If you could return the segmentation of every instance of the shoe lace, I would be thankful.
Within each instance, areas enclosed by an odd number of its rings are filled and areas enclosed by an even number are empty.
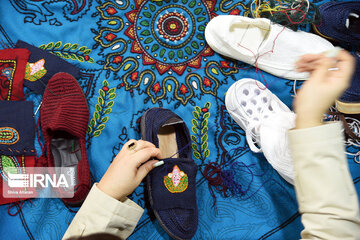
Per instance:
[[[264,123],[272,114],[276,114],[275,111],[280,109],[277,103],[277,102],[272,99],[271,100],[267,102],[260,112],[249,120],[245,131],[246,137],[247,142],[251,150],[256,153],[262,152],[260,141],[260,128]],[[243,119],[244,121],[248,121],[244,118]]]
[[[294,179],[292,162],[287,135],[288,130],[294,127],[295,120],[295,116],[293,112],[285,112],[269,111],[267,118],[263,118],[264,114],[260,114],[261,118],[257,121],[251,121],[246,129],[246,138],[249,146],[252,151],[257,153],[259,152],[263,152],[267,160],[274,169],[287,181],[292,184]],[[273,108],[280,107],[276,104],[270,104]]]

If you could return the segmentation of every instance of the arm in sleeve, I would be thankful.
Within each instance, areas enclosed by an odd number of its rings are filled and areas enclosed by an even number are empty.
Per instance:
[[[347,160],[345,154],[343,131],[341,123],[337,122],[307,129],[298,129],[289,131],[289,139],[291,152],[293,159],[295,178],[295,188],[299,204],[299,210],[302,215],[302,221],[304,228],[301,234],[303,239],[337,239],[348,240],[360,239],[360,227],[359,204],[358,199],[351,176],[348,169]]]
[[[144,211],[141,207],[129,199],[121,202],[107,195],[97,188],[96,184],[94,184],[83,204],[77,213],[63,237],[65,239],[99,233],[107,233],[115,235],[123,239],[125,239],[132,233]]]

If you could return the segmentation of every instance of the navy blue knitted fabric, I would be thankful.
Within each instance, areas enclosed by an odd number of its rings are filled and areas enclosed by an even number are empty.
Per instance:
[[[197,210],[189,209],[178,209],[174,208],[176,209],[164,210],[160,210],[158,213],[163,223],[167,226],[171,226],[171,233],[179,238],[184,239],[191,239],[192,237],[195,233],[197,229],[198,223],[198,221],[194,221],[194,219],[198,219],[198,212]]]
[[[158,141],[157,134],[159,130],[163,125],[165,122],[172,118],[177,117],[178,117],[176,114],[169,110],[161,108],[152,108],[147,111],[145,115],[146,132],[145,136],[142,136],[143,139],[152,142],[157,148],[158,146]]]
[[[198,224],[198,210],[196,198],[196,179],[197,167],[192,158],[192,151],[189,131],[186,125],[182,119],[171,111],[163,108],[151,108],[143,116],[141,128],[142,138],[153,143],[158,147],[159,143],[157,135],[161,127],[170,125],[174,127],[176,135],[176,139],[179,158],[169,158],[163,159],[164,165],[157,167],[150,172],[147,177],[147,186],[149,195],[149,199],[151,206],[161,225],[168,234],[179,239],[190,239],[195,234]]]
[[[360,1],[352,1],[350,2],[329,2],[324,4],[320,6],[319,10],[322,18],[320,26],[317,27],[321,34],[332,38],[338,41],[344,42],[349,44],[353,46],[360,46],[360,34],[349,30],[346,26],[346,22],[348,18],[350,13],[356,12],[360,11]]]
[[[163,125],[168,123],[175,127],[176,137],[178,148],[180,150],[179,155],[180,158],[188,158],[192,156],[190,143],[190,138],[189,131],[186,126],[186,125],[180,117],[171,111],[167,109],[161,108],[153,108],[148,110],[146,114],[146,132],[145,136],[142,136],[143,139],[151,142],[157,147],[159,147],[159,143],[158,139],[157,134],[159,130]]]
[[[153,206],[154,210],[163,210],[175,208],[192,209],[196,209],[196,193],[195,183],[197,168],[196,164],[191,159],[169,158],[162,160],[166,163],[162,166],[154,169],[150,172],[150,177],[151,181],[150,183]],[[165,186],[164,181],[164,177],[171,173],[175,165],[188,176],[188,186],[185,191],[176,193],[171,193]]]
[[[12,156],[21,155],[35,155],[34,141],[35,135],[35,125],[33,117],[33,102],[27,101],[0,101],[0,155],[8,155]]]
[[[57,56],[45,50],[43,50],[20,40],[16,44],[16,48],[24,48],[28,49],[31,53],[29,59],[29,63],[35,63],[44,58],[45,64],[44,62],[44,67],[47,71],[45,75],[39,79],[35,81],[29,81],[25,79],[24,85],[33,91],[37,93],[42,95],[50,78],[55,74],[59,72],[65,72],[71,74],[75,78],[79,78],[80,71],[77,67],[71,64]]]

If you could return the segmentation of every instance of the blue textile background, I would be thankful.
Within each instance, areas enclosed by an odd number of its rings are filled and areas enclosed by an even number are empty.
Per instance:
[[[115,0],[108,1],[100,0],[23,0],[0,0],[0,40],[10,46],[14,46],[17,40],[22,40],[60,56],[81,69],[79,81],[88,100],[90,111],[89,130],[87,134],[87,150],[93,182],[99,181],[114,157],[127,140],[140,138],[137,119],[150,107],[162,107],[170,109],[184,119],[193,137],[194,159],[199,168],[197,176],[197,196],[199,211],[199,227],[194,239],[277,239],[298,239],[302,229],[294,189],[273,170],[262,154],[255,154],[250,151],[245,140],[245,132],[229,117],[224,104],[224,96],[231,84],[244,77],[255,78],[255,68],[230,59],[226,59],[215,53],[207,46],[204,36],[205,26],[213,16],[228,14],[248,15],[246,4],[250,1],[212,0]],[[15,216],[8,215],[8,205],[0,206],[0,239],[60,239],[74,216],[59,199],[35,199],[25,202],[20,213]],[[150,219],[147,208],[130,239],[169,239],[156,220]],[[224,191],[205,178],[206,170],[215,165],[218,172],[224,172],[236,169],[235,179],[242,192],[238,193]],[[269,89],[291,108],[294,81],[277,78],[264,72],[264,77]],[[356,187],[359,192],[360,168],[357,162],[360,149],[349,144],[348,151],[355,155],[348,155],[349,165]],[[145,208],[144,188],[143,184],[129,197]],[[35,110],[41,102],[41,96],[29,92],[28,99],[34,101]],[[318,5],[328,0],[313,0]],[[193,111],[198,111],[199,118],[195,118]],[[36,144],[38,155],[42,151]],[[215,206],[212,193],[217,198]],[[245,69],[227,68],[231,66]],[[9,210],[14,212],[18,206]],[[257,79],[263,81],[258,74]],[[296,88],[302,84],[298,82]]]

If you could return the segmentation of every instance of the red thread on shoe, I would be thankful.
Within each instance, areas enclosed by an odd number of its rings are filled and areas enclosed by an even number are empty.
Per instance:
[[[262,73],[262,72],[258,66],[258,62],[259,58],[260,58],[266,54],[271,53],[273,53],[275,47],[276,41],[279,36],[285,29],[285,27],[283,27],[283,29],[278,33],[273,41],[272,49],[266,52],[265,52],[257,57],[255,53],[250,49],[243,46],[239,43],[237,43],[238,46],[244,48],[244,49],[249,51],[253,55],[255,60],[254,64],[256,69],[254,79],[257,80],[256,75],[257,75],[257,71],[259,71],[263,80],[265,84],[265,88],[264,89],[259,86],[258,85],[256,81],[255,82],[259,89],[264,90],[268,88],[267,82],[266,81]]]

